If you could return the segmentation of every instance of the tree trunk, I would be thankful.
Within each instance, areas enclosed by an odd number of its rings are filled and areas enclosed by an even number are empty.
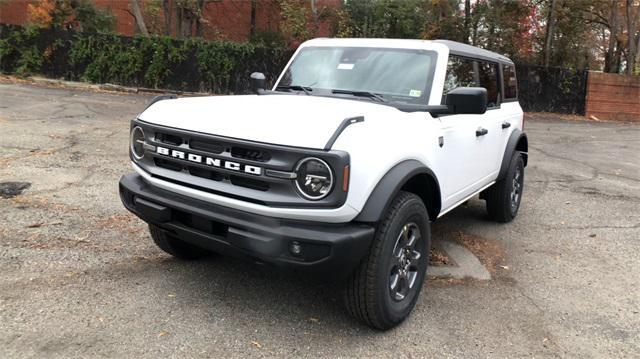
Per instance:
[[[465,10],[464,27],[464,37],[463,42],[468,44],[469,42],[470,33],[471,13],[471,0],[465,0],[465,5],[464,12]]]
[[[257,4],[257,0],[251,0],[251,18],[250,35],[251,39],[255,36],[256,32],[256,22]]]
[[[130,2],[132,10],[136,23],[136,25],[139,31],[143,36],[148,37],[149,35],[143,16],[140,7],[138,0],[130,0]]]
[[[605,55],[604,72],[613,72],[614,64],[614,57],[615,47],[618,35],[618,12],[616,4],[616,0],[611,0],[611,10],[609,24],[610,22],[610,31],[607,51]]]
[[[310,0],[311,9],[313,25],[313,36],[316,36],[318,30],[319,24],[319,17],[317,5],[316,0]]]
[[[556,0],[549,0],[549,9],[547,19],[545,39],[544,54],[544,66],[548,68],[550,61],[551,57],[552,43],[555,24],[555,12]]]
[[[637,22],[638,14],[640,14],[640,7],[634,16],[633,11],[633,0],[626,0],[627,34],[628,32],[627,49],[627,62],[626,71],[629,76],[633,75],[635,66],[637,52],[635,35]]]
[[[163,9],[164,25],[164,35],[169,36],[172,34],[172,10],[170,6],[170,0],[163,0],[162,5]]]
[[[196,31],[196,36],[199,37],[203,37],[203,26],[204,18],[203,20],[204,10],[206,0],[198,0],[197,4],[198,8],[197,9],[197,13],[192,13],[192,21],[195,25]]]
[[[640,35],[638,35],[638,37],[636,45],[636,65],[640,68],[640,59],[637,55],[639,54],[637,52],[640,51]],[[640,9],[638,9],[638,12],[640,12]]]
[[[614,52],[612,73],[620,73],[621,67],[622,50],[624,46],[624,45],[620,39],[619,38],[616,42],[616,48]]]

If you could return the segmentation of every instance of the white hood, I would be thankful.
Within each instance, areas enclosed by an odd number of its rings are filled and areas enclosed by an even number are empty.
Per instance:
[[[391,110],[397,117],[398,109],[369,102],[291,94],[292,95],[254,95],[193,97],[159,101],[143,112],[139,117],[143,121],[160,125],[211,134],[266,143],[300,147],[322,149],[343,120],[350,117],[363,116],[369,120],[368,114],[374,114],[378,117]]]

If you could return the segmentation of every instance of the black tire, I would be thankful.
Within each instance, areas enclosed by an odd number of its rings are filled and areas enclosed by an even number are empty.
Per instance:
[[[512,221],[517,215],[521,202],[524,186],[524,163],[521,153],[515,152],[511,160],[507,173],[504,178],[494,184],[486,191],[485,196],[487,211],[491,219],[499,222],[506,223]]]
[[[158,227],[153,225],[149,225],[150,234],[155,244],[165,252],[177,258],[185,260],[191,260],[210,255],[211,252],[181,240],[169,234],[165,231]]]
[[[425,278],[430,249],[431,239],[428,213],[422,200],[414,194],[400,191],[378,225],[370,250],[347,281],[344,297],[348,312],[356,319],[375,329],[386,330],[397,326],[410,314],[418,298]],[[412,248],[404,247],[413,236],[417,237]],[[414,258],[413,250],[418,251],[418,257]],[[402,268],[406,269],[404,277],[401,277]],[[404,297],[397,296],[399,292],[404,292]],[[407,259],[412,263],[401,262]],[[412,253],[411,259],[407,254]]]

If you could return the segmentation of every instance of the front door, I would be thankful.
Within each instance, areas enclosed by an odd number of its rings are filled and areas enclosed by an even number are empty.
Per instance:
[[[488,109],[486,113],[481,115],[447,115],[439,117],[441,125],[442,149],[441,167],[443,170],[441,183],[443,194],[443,208],[453,205],[479,190],[495,179],[499,168],[496,158],[501,153],[502,135],[500,124],[502,120],[500,104],[500,87],[498,81],[499,68],[497,64],[463,57],[450,56],[447,68],[444,90],[444,94],[457,87],[477,86],[486,88],[488,95]]]

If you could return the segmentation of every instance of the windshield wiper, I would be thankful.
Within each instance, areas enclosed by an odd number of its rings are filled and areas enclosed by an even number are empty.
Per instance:
[[[302,91],[307,95],[311,95],[311,91],[313,91],[313,88],[305,86],[293,85],[286,85],[281,86],[277,86],[276,89],[287,90]]]
[[[347,90],[335,89],[330,91],[334,94],[345,94],[352,95],[358,97],[365,97],[378,100],[378,101],[383,102],[389,102],[381,95],[376,93],[365,91],[357,91]]]

